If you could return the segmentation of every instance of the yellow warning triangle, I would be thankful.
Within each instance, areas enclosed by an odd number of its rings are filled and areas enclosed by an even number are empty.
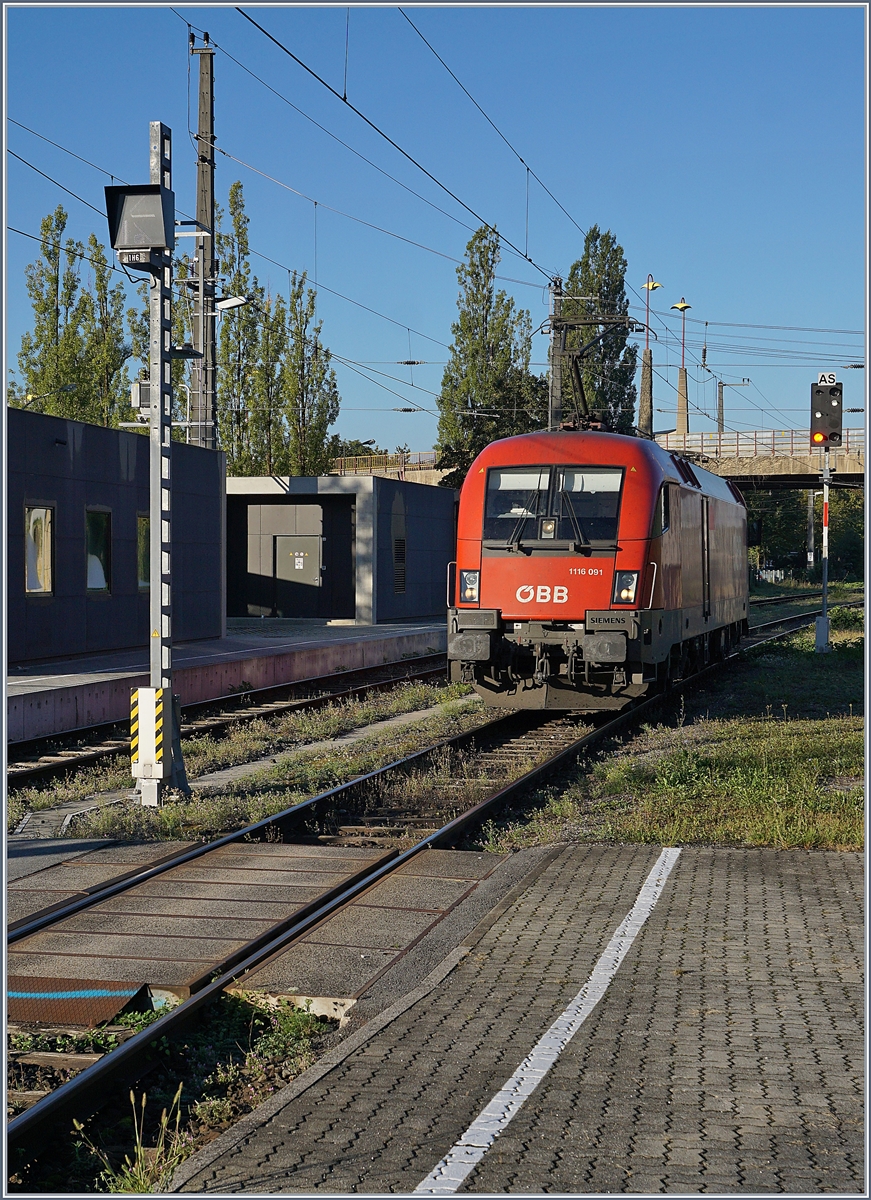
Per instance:
[[[160,636],[159,631],[155,629],[152,634],[151,636],[155,638],[157,638]]]

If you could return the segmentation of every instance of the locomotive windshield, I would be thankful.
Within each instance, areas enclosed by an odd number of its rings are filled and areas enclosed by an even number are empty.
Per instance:
[[[621,468],[578,466],[493,468],[488,473],[483,536],[508,545],[522,540],[594,543],[616,541],[623,472]]]

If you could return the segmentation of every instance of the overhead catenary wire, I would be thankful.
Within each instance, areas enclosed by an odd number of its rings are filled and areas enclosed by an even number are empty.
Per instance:
[[[403,329],[407,329],[408,326],[406,322],[399,321],[380,312],[346,295],[319,282],[318,286],[319,290],[324,290],[335,296],[372,314],[390,323],[398,326]],[[59,143],[55,142],[34,130],[26,126],[20,125],[28,132],[41,139],[51,144],[65,153],[84,162],[91,167],[112,179],[119,179],[123,184],[125,181],[121,177],[111,172],[107,169],[82,158],[73,151]],[[291,272],[293,269],[262,253],[252,248],[251,247],[250,252],[279,267],[284,271]],[[449,348],[448,344],[445,343],[428,335],[417,329],[412,329],[412,332],[421,337],[445,348]],[[39,241],[45,240],[35,235],[16,229],[12,232],[20,233],[23,236]],[[124,274],[129,280],[130,276],[126,272],[122,272],[116,267],[112,266],[110,269],[114,272]],[[58,186],[63,188],[63,185],[52,179],[46,175],[45,177]],[[190,216],[180,209],[176,210],[183,216]],[[82,200],[83,203],[89,204],[74,193],[70,192],[76,198]],[[511,282],[526,283],[529,281],[509,280]],[[458,263],[462,260],[450,259],[454,262]],[[13,123],[21,125],[18,121]],[[105,213],[100,214],[105,218]],[[538,286],[540,285],[534,284],[530,286]],[[499,278],[507,278],[505,277],[499,276]],[[440,253],[434,250],[434,253]],[[69,191],[69,189],[63,189]]]
[[[363,113],[347,100],[342,98],[336,90],[301,59],[256,21],[240,7],[236,5],[236,11],[253,25],[340,101],[349,108],[375,132],[379,135],[481,224],[496,235],[503,244],[519,257],[528,262],[546,278],[550,279],[554,277],[554,272],[548,271],[523,252],[509,239],[466,203]]]
[[[105,219],[106,215],[105,212],[99,209],[64,185],[59,182],[7,147],[7,153],[21,162],[35,172],[92,210]]]
[[[210,39],[210,45],[221,51],[222,54],[294,111],[352,154],[389,180],[433,209],[470,232],[474,232],[474,228],[397,178],[339,137],[294,103],[247,66],[216,41]],[[170,10],[183,20],[189,29],[194,28],[174,9]],[[189,127],[188,132],[193,140],[194,136]]]
[[[529,176],[531,175],[568,219],[584,237],[587,233],[564,207],[532,168],[528,165],[519,152],[502,132],[444,60],[438,53],[414,23],[404,10],[400,6],[399,11],[412,27],[427,47],[451,76],[467,97],[517,158],[526,170],[527,176],[527,238],[528,236],[528,196]]]

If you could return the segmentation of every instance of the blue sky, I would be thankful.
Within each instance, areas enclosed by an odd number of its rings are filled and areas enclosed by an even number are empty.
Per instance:
[[[653,297],[656,428],[673,428],[681,322],[669,305],[686,296],[691,431],[715,429],[716,381],[698,365],[707,320],[707,364],[728,383],[750,378],[750,387],[726,391],[727,428],[807,428],[809,385],[819,370],[839,370],[849,405],[862,405],[866,371],[840,368],[864,360],[864,337],[832,330],[864,330],[866,145],[864,76],[865,6],[491,7],[408,6],[410,18],[579,226],[611,229],[624,248],[632,311],[643,317],[642,284],[650,271],[663,286]],[[130,183],[148,178],[148,122],[160,119],[174,130],[174,188],[179,210],[194,211],[195,157],[188,131],[188,86],[192,128],[196,122],[197,60],[188,56],[188,22],[215,42],[217,146],[249,167],[219,154],[215,189],[222,204],[234,179],[244,182],[252,248],[283,265],[252,255],[253,270],[269,289],[287,291],[287,267],[317,275],[324,342],[334,351],[343,407],[336,429],[344,436],[428,450],[436,437],[436,416],[391,411],[412,401],[433,411],[457,309],[456,265],[477,221],[231,7],[101,6],[6,7],[7,116]],[[341,94],[348,23],[347,99],[522,251],[527,239],[526,171],[395,7],[351,7],[319,7],[264,5],[246,11]],[[540,324],[547,315],[547,275],[566,272],[584,248],[582,234],[533,180],[529,190],[528,252],[537,267],[505,250],[501,286]],[[7,224],[30,234],[60,201],[69,213],[68,235],[107,239],[104,219],[7,154]],[[9,122],[7,147],[100,210],[107,176]],[[31,319],[23,268],[36,257],[36,242],[7,232],[7,368]],[[425,199],[419,199],[345,149],[228,58],[226,51],[296,107]],[[545,370],[546,339],[537,336],[532,357]],[[252,171],[251,166],[319,202],[318,206]],[[360,224],[361,220],[421,244],[436,254]]]

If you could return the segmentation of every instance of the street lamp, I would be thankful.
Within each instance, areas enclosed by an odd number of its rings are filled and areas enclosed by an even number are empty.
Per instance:
[[[215,307],[216,311],[221,312],[228,311],[245,305],[253,301],[253,297],[237,296],[230,296],[215,301]]]
[[[681,368],[685,369],[685,312],[692,307],[682,297],[679,303],[673,304],[670,308],[680,310],[682,318],[682,335],[681,339],[682,353]]]
[[[652,274],[648,274],[647,281],[643,286],[647,293],[646,298],[646,332],[645,349],[649,349],[649,312],[650,292],[663,286],[654,280]]]

